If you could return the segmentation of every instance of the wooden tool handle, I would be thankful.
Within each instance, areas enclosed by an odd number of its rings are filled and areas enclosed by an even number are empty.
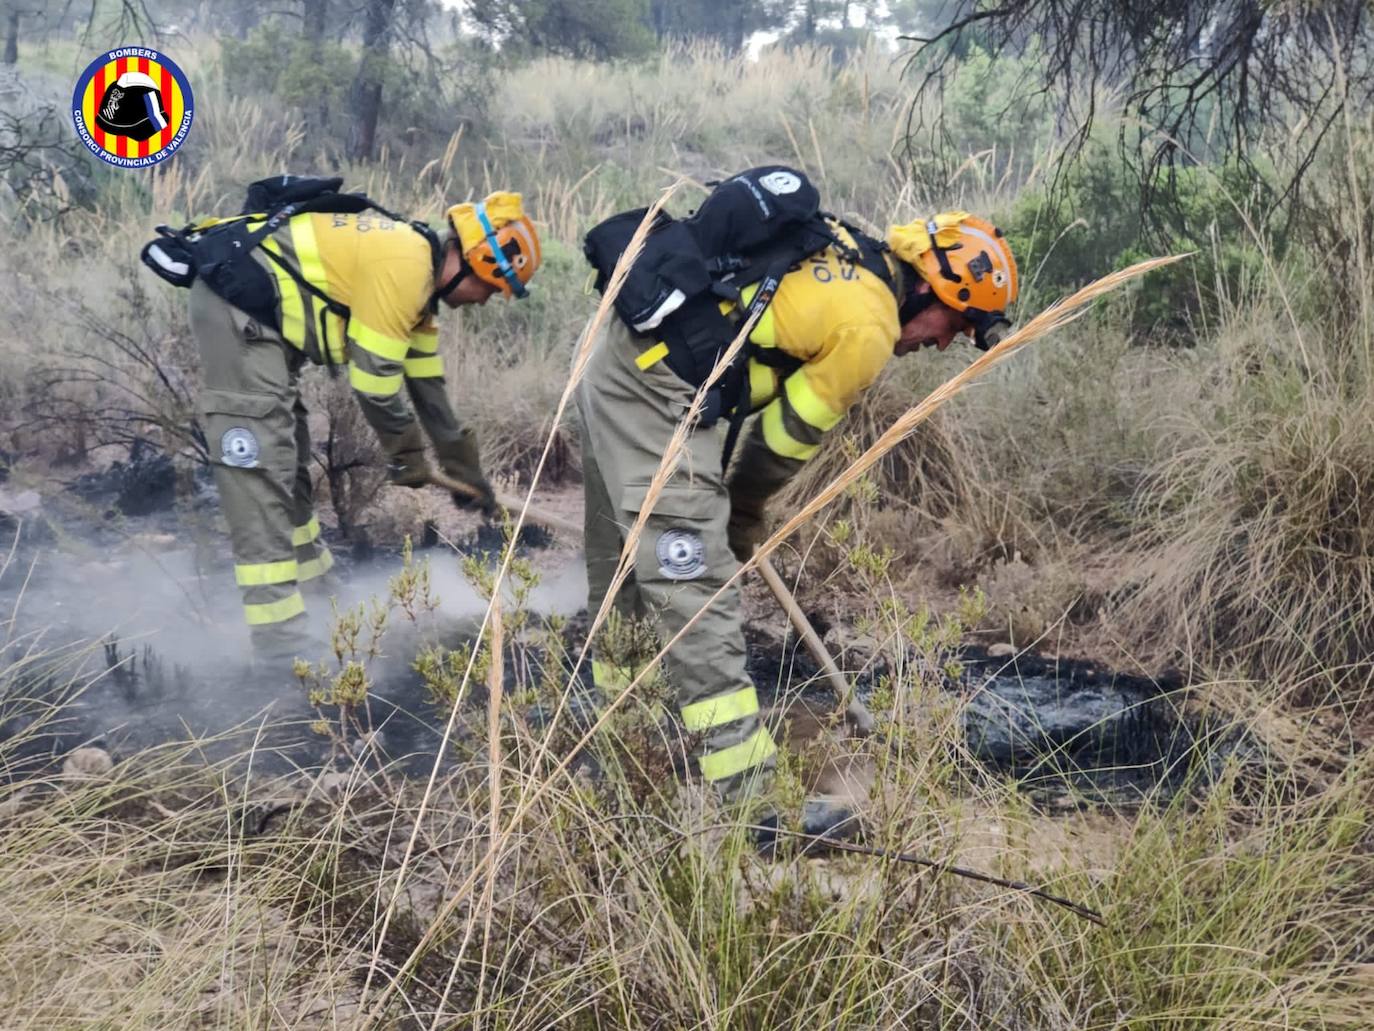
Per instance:
[[[821,667],[841,703],[845,705],[846,716],[860,733],[866,736],[874,731],[876,725],[872,714],[857,696],[831,656],[828,650],[769,559],[765,557],[758,562],[757,567],[759,573],[784,610],[790,622],[815,660]]]
[[[783,609],[795,631],[799,634],[811,655],[821,668],[840,701],[845,705],[846,716],[861,734],[871,734],[875,728],[874,718],[844,677],[822,641],[769,559],[764,558],[757,564],[758,572]],[[525,507],[524,498],[497,493],[495,502],[507,511],[518,512],[524,507],[528,519],[555,531],[579,538],[583,533],[583,526],[575,521],[546,511],[532,505]],[[447,490],[480,500],[480,493],[469,485],[436,471],[431,474],[431,481]]]

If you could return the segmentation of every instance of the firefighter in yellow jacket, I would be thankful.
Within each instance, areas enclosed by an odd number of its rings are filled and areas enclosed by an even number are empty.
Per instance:
[[[1017,271],[1010,248],[996,227],[963,211],[890,229],[885,246],[875,248],[882,265],[855,263],[852,237],[836,223],[837,244],[814,254],[781,278],[776,293],[749,336],[748,390],[751,412],[727,476],[720,463],[725,421],[689,434],[681,461],[651,510],[637,548],[633,576],[615,599],[623,614],[654,617],[666,640],[681,631],[765,538],[765,504],[817,451],[822,439],[892,358],[927,347],[943,350],[962,333],[986,349],[1005,326],[1005,312],[1017,296]],[[697,390],[665,366],[668,347],[615,321],[596,348],[577,397],[583,425],[587,557],[592,612],[606,596],[627,529],[634,524],[673,432]],[[682,727],[696,741],[699,772],[729,800],[750,798],[767,783],[777,746],[760,720],[758,698],[746,670],[739,592],[732,587],[667,651],[664,671],[676,696]],[[839,836],[855,828],[850,812],[812,800],[802,817],[809,833]],[[593,669],[599,688],[614,689],[637,671],[596,662]],[[760,847],[771,847],[772,834],[760,832]],[[752,290],[745,288],[739,303],[749,305]]]
[[[311,646],[301,586],[328,571],[333,562],[313,510],[307,421],[298,386],[298,374],[308,361],[345,370],[355,397],[386,453],[391,483],[418,488],[431,482],[422,427],[446,476],[472,487],[489,506],[493,502],[472,430],[459,422],[449,401],[435,323],[437,305],[483,304],[496,293],[519,296],[540,262],[540,243],[516,193],[497,193],[478,204],[460,204],[448,210],[448,232],[441,238],[422,227],[370,210],[348,213],[314,211],[286,217],[255,246],[252,257],[274,285],[268,304],[232,304],[204,281],[209,271],[191,283],[190,320],[201,354],[204,381],[200,407],[222,506],[232,540],[236,576],[257,657],[282,663]]]

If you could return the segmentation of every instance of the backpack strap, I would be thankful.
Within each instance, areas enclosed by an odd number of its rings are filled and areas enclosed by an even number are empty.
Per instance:
[[[316,338],[317,344],[315,357],[319,363],[327,368],[331,376],[337,376],[337,363],[333,362],[332,351],[329,345],[327,313],[334,315],[346,325],[351,316],[351,309],[326,293],[305,278],[302,272],[276,251],[264,249],[265,253],[272,262],[287,272],[302,291],[319,300],[322,304],[319,313]]]
[[[274,212],[263,226],[249,237],[249,249],[258,245],[261,241],[296,215],[318,212],[339,212],[356,214],[366,210],[373,210],[392,222],[410,227],[425,239],[430,248],[432,264],[437,272],[439,261],[439,246],[437,234],[425,223],[401,217],[361,194],[344,194],[330,193],[317,196],[304,201],[286,205]],[[328,368],[331,376],[338,375],[329,345],[326,313],[335,315],[346,325],[351,315],[351,309],[307,280],[299,269],[280,254],[269,250],[264,250],[271,261],[288,273],[299,288],[321,302],[317,339],[319,343],[318,362]],[[431,315],[437,312],[437,293],[426,303],[426,309]],[[338,202],[344,198],[349,199],[341,206]]]
[[[188,287],[199,277],[217,294],[270,325],[275,321],[267,312],[265,295],[270,278],[263,269],[264,283],[258,283],[252,270],[262,267],[248,259],[251,252],[295,216],[314,212],[356,214],[371,209],[393,222],[407,226],[423,237],[429,246],[432,266],[437,277],[442,255],[438,236],[426,223],[401,217],[361,193],[340,193],[341,177],[322,179],[287,175],[270,177],[250,185],[242,213],[233,216],[204,218],[176,230],[158,225],[159,238],[144,246],[140,257],[156,274],[177,286]],[[302,292],[321,302],[319,333],[315,336],[322,350],[311,357],[335,372],[328,341],[327,313],[348,321],[350,309],[305,279],[299,268],[279,254],[265,249],[271,262],[287,272]],[[437,311],[437,296],[431,296],[426,308],[431,315]]]
[[[736,395],[730,414],[730,422],[722,452],[722,473],[727,471],[744,422],[750,413],[750,390],[747,364],[750,359],[763,349],[746,339],[732,365],[730,375],[738,381],[734,386]],[[771,303],[793,260],[789,255],[776,259],[761,280],[746,312],[743,323],[747,323],[752,319],[755,326]]]

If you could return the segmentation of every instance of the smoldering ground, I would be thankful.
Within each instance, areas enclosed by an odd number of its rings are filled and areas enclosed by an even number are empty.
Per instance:
[[[172,532],[166,522],[154,520],[138,532],[71,534],[52,529],[16,539],[0,575],[9,671],[0,694],[0,739],[6,740],[3,776],[24,778],[51,768],[74,749],[95,744],[119,758],[170,742],[199,741],[208,759],[243,754],[259,772],[275,773],[327,764],[333,754],[328,739],[310,726],[322,715],[309,704],[306,687],[288,670],[253,667],[227,547],[207,548],[190,531]],[[1071,792],[1081,798],[1128,798],[1180,787],[1198,767],[1214,767],[1237,746],[1180,713],[1181,682],[1118,675],[1081,662],[1049,662],[1030,656],[996,658],[976,650],[966,653],[965,674],[945,685],[958,701],[967,760],[1017,778],[1041,796]],[[493,560],[501,535],[489,527],[456,544],[443,543],[415,552],[410,567],[427,575],[429,603],[409,619],[394,602],[393,581],[407,569],[402,554],[376,551],[359,562],[343,556],[326,584],[306,592],[312,631],[322,644],[314,659],[337,671],[339,663],[325,645],[341,613],[392,610],[377,656],[368,663],[370,686],[360,725],[377,729],[386,758],[422,773],[439,749],[448,707],[430,698],[412,662],[428,646],[458,649],[475,638],[487,603],[463,567],[466,554]],[[835,704],[810,657],[770,624],[751,629],[749,670],[779,725],[788,723],[794,736],[821,733],[814,717]],[[536,546],[519,552],[540,575],[522,606],[536,617],[575,617],[585,604],[586,582],[578,553]],[[891,674],[881,657],[851,661],[855,682],[865,698]],[[564,656],[552,656],[537,646],[524,650],[538,661],[559,663],[563,680],[579,643],[575,619]],[[510,690],[524,687],[521,673],[509,662],[506,674]],[[486,690],[477,684],[467,697],[482,705]]]
[[[226,546],[214,555],[183,535],[157,530],[128,534],[115,544],[107,533],[79,539],[50,529],[37,546],[15,545],[0,574],[0,612],[4,612],[5,662],[12,671],[0,700],[0,738],[27,733],[25,770],[89,742],[123,755],[172,740],[205,740],[210,751],[224,754],[253,743],[266,763],[312,764],[328,753],[307,725],[318,717],[290,668],[254,665]],[[374,684],[370,717],[382,724],[390,745],[405,752],[437,745],[437,716],[409,664],[425,646],[457,647],[475,635],[487,602],[464,576],[461,552],[442,545],[416,552],[412,565],[429,577],[428,604],[411,619],[393,613],[371,666]],[[305,592],[311,633],[319,643],[318,654],[303,657],[337,667],[328,643],[339,614],[391,608],[390,583],[405,568],[401,554],[376,552],[364,561],[341,560],[327,582]],[[571,615],[585,605],[586,581],[575,555],[545,551],[538,582],[523,603],[538,616]],[[483,550],[493,543],[484,537],[468,543]]]

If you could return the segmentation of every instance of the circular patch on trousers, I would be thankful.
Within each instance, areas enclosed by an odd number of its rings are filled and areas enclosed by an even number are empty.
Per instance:
[[[251,431],[242,427],[234,427],[225,431],[221,438],[222,461],[225,465],[238,468],[252,468],[257,466],[260,449],[259,443]]]
[[[688,580],[697,578],[705,572],[706,567],[704,543],[698,533],[676,528],[662,532],[655,545],[656,555],[660,564],[660,573],[669,580]]]

